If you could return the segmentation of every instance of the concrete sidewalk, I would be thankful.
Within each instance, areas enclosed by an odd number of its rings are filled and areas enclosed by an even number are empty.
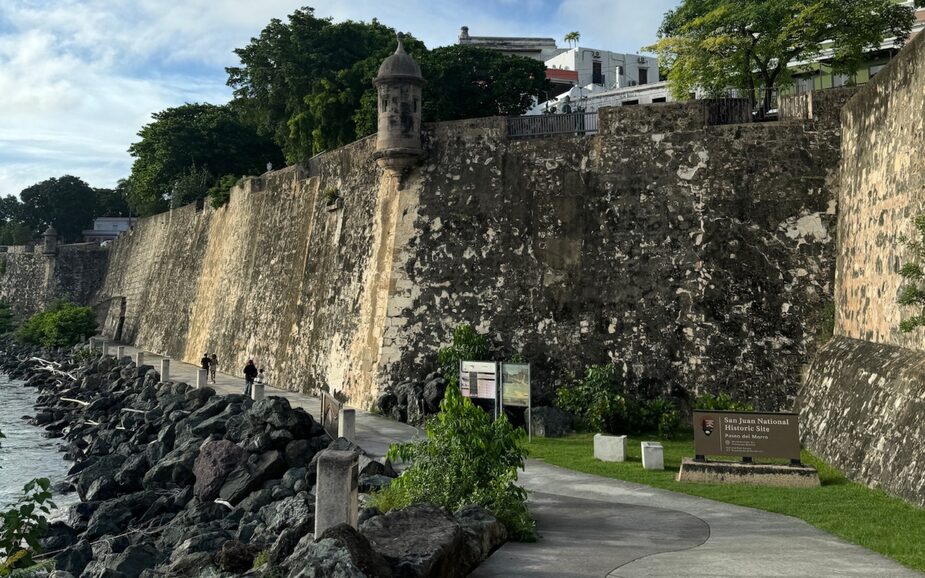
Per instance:
[[[472,574],[478,577],[606,577],[615,578],[700,576],[704,577],[861,576],[911,577],[919,574],[860,546],[849,544],[798,519],[559,468],[531,459],[519,480],[531,492],[530,509],[535,516],[541,539],[535,544],[506,543]],[[357,442],[372,455],[382,456],[392,442],[408,441],[424,434],[419,429],[357,409]],[[268,388],[265,394],[286,397],[293,407],[302,407],[317,417],[321,399],[296,392]],[[171,359],[170,380],[195,384],[199,367]],[[244,378],[219,373],[213,388],[220,393],[242,393]],[[146,363],[159,368],[162,357],[145,351]],[[134,356],[138,349],[126,346],[126,354]]]

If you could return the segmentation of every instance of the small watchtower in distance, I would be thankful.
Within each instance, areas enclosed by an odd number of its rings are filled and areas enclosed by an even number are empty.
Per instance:
[[[400,32],[397,36],[397,50],[384,60],[373,83],[378,92],[378,127],[375,157],[380,167],[400,173],[413,165],[423,153],[421,137],[421,97],[424,81],[420,68],[413,58],[405,52],[402,42],[403,36]]]
[[[50,225],[43,234],[43,254],[48,255],[53,255],[57,253],[57,241],[58,235],[55,229]]]

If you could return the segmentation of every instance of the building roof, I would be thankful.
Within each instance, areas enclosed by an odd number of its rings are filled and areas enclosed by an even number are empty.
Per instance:
[[[555,38],[526,37],[503,37],[481,36],[469,36],[467,26],[463,26],[458,37],[458,44],[465,44],[479,46],[496,50],[508,52],[541,52],[544,50],[558,50]]]
[[[390,80],[402,80],[423,83],[423,78],[420,67],[410,55],[405,52],[402,42],[402,34],[399,33],[397,37],[397,47],[395,52],[384,60],[380,66],[378,73],[373,82],[377,84]]]
[[[577,83],[579,79],[578,72],[573,70],[559,69],[550,69],[546,69],[546,78],[552,81],[563,82],[570,82]]]

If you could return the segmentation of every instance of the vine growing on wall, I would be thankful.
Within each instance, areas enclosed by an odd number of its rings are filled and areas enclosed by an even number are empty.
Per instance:
[[[906,282],[902,288],[897,301],[901,306],[914,307],[917,312],[901,320],[899,328],[903,333],[912,332],[916,327],[925,326],[925,273],[922,268],[921,262],[925,254],[925,214],[920,214],[912,219],[918,239],[910,239],[904,235],[900,237],[900,241],[909,249],[912,259],[902,265],[898,273]]]

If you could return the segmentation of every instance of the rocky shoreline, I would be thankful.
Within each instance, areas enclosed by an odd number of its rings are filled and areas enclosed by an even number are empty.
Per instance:
[[[185,383],[163,382],[153,366],[137,367],[130,358],[90,357],[84,349],[50,351],[19,347],[6,342],[0,370],[38,390],[36,413],[29,422],[62,439],[65,458],[75,462],[66,479],[55,486],[56,493],[77,492],[80,502],[69,508],[67,520],[53,523],[42,545],[56,568],[49,574],[56,578],[100,578],[188,576],[318,577],[465,576],[506,540],[506,530],[489,512],[473,505],[454,513],[428,505],[418,505],[384,514],[365,506],[369,492],[389,484],[396,474],[390,465],[367,457],[361,448],[344,439],[332,440],[310,414],[275,396],[255,402],[238,394],[220,395],[210,388],[197,389]],[[355,452],[359,457],[360,529],[340,524],[314,537],[315,484],[317,455],[328,448]]]

